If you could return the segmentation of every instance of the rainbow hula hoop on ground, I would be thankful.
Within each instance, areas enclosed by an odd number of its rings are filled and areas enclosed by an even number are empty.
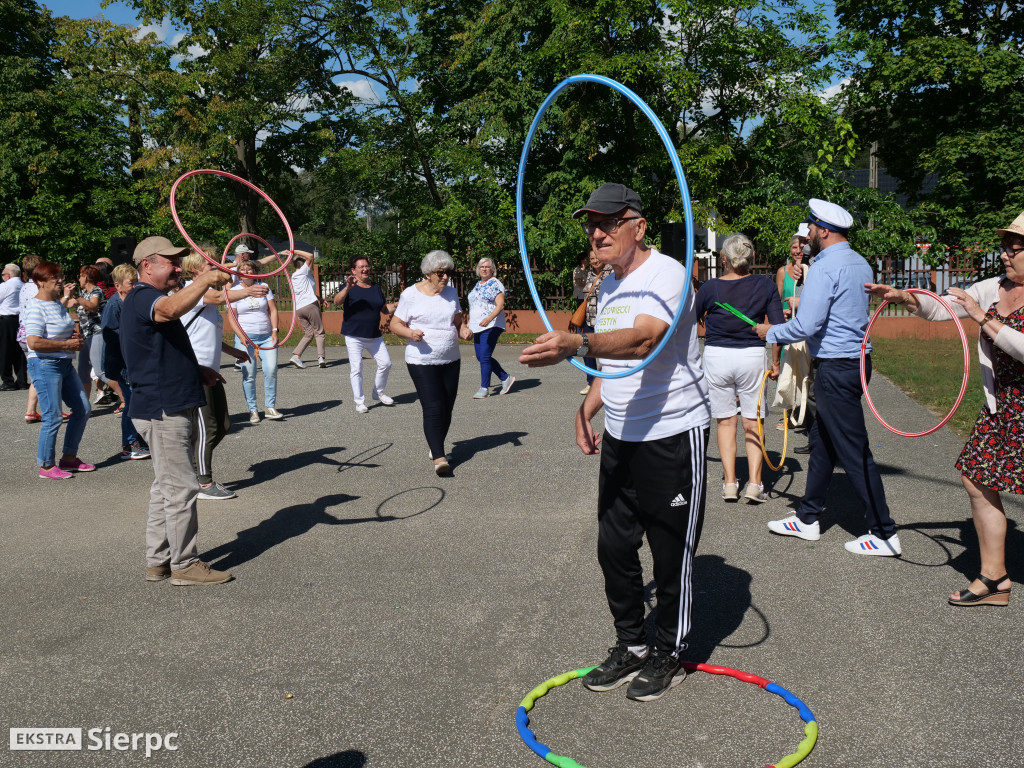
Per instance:
[[[909,288],[904,292],[931,296],[939,302],[950,314],[959,332],[963,347],[964,373],[961,388],[955,404],[946,416],[934,426],[927,430],[919,432],[907,432],[896,429],[886,422],[876,409],[870,397],[866,372],[867,347],[873,325],[885,307],[890,301],[886,300],[879,306],[870,319],[861,345],[860,364],[860,374],[863,393],[871,412],[884,427],[895,434],[906,437],[920,437],[928,435],[940,429],[950,420],[963,401],[969,382],[970,362],[969,347],[966,334],[953,308],[941,297],[927,289]]]
[[[765,409],[767,414],[768,407],[764,397],[765,386],[770,376],[770,371],[766,371],[762,380],[760,388],[757,409],[757,423],[760,446],[763,457],[768,467],[774,471],[780,471],[785,462],[788,443],[788,429],[789,425],[787,409],[783,408],[782,412],[784,425],[783,444],[779,464],[773,465],[767,453],[761,408],[762,401],[765,403]]]
[[[774,683],[753,674],[729,668],[701,663],[683,662],[682,666],[689,672],[702,671],[710,674],[730,676],[743,682],[752,683],[769,692],[779,696],[797,710],[804,723],[804,739],[799,743],[796,751],[782,758],[768,768],[792,768],[806,758],[814,748],[818,734],[817,722],[811,710],[795,695]],[[526,745],[543,759],[559,768],[585,768],[571,758],[553,753],[550,748],[538,741],[529,726],[529,713],[537,700],[545,695],[552,689],[584,676],[596,667],[589,667],[571,671],[547,680],[532,690],[523,700],[517,710],[515,720],[518,733]]]
[[[691,290],[694,258],[693,243],[693,217],[691,201],[687,184],[680,160],[668,133],[651,108],[632,90],[612,79],[600,75],[581,74],[569,77],[556,86],[541,105],[529,129],[520,159],[516,189],[516,213],[517,235],[525,277],[531,296],[542,322],[549,332],[553,329],[540,298],[531,272],[523,223],[523,193],[527,162],[534,135],[544,114],[560,92],[575,83],[590,82],[607,85],[627,98],[642,111],[655,128],[669,154],[681,192],[684,209],[686,229],[686,266],[685,283],[678,308],[669,329],[656,347],[637,366],[615,373],[602,372],[570,357],[569,362],[582,371],[596,377],[610,379],[620,378],[637,373],[651,363],[661,352],[672,337],[680,321]]]

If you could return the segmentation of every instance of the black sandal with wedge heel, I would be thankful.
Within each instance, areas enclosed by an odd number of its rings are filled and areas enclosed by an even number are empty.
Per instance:
[[[967,606],[989,605],[1000,606],[1008,606],[1011,589],[999,590],[997,585],[1007,579],[1009,575],[1005,574],[997,579],[991,579],[979,574],[978,579],[989,591],[982,595],[975,594],[968,589],[960,590],[959,597],[955,599],[950,597],[948,601],[950,605]]]

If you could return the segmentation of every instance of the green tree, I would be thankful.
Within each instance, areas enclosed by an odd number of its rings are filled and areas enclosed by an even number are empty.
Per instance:
[[[108,251],[111,232],[130,227],[138,209],[133,203],[127,126],[121,119],[122,111],[102,74],[85,65],[83,51],[91,47],[100,33],[87,23],[54,17],[32,0],[0,0],[0,21],[7,32],[0,44],[0,134],[5,137],[0,159],[0,223],[15,254],[33,251],[69,266],[78,260],[91,261]]]
[[[901,189],[910,199],[917,229],[949,246],[988,245],[994,243],[994,228],[1004,226],[1024,208],[1024,188],[1019,183],[1018,159],[1024,154],[1024,141],[1019,116],[1024,108],[1024,9],[1018,3],[958,2],[837,0],[836,9],[852,43],[863,50],[863,60],[854,77],[851,118],[866,141],[878,140],[881,164],[900,181]]]
[[[310,22],[309,3],[296,0],[130,0],[145,23],[169,19],[182,34],[166,47],[170,61],[157,87],[150,94],[148,135],[152,146],[143,162],[150,172],[160,172],[164,194],[183,171],[203,167],[228,171],[260,187],[269,181],[317,167],[325,151],[345,142],[350,93],[332,82],[331,53],[323,43],[323,29]],[[206,177],[182,190],[194,210],[206,212],[196,219],[208,234],[219,238],[245,232],[281,232],[275,214],[261,205],[260,197],[246,187]],[[233,201],[234,221],[224,220],[229,207],[227,201]]]

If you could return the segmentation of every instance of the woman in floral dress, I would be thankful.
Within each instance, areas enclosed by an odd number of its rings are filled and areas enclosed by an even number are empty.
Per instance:
[[[956,464],[969,497],[980,549],[981,573],[968,587],[951,594],[949,604],[961,606],[1008,605],[1012,583],[1008,577],[1005,562],[1006,519],[999,492],[1024,494],[1024,377],[1024,216],[1023,212],[1008,228],[996,230],[1001,242],[1001,259],[1005,267],[1005,275],[980,281],[966,289],[949,288],[948,293],[958,315],[971,318],[980,324],[979,355],[986,401],[970,436]],[[867,284],[866,288],[874,294],[904,305],[912,312],[929,320],[950,319],[948,312],[933,298],[898,290],[886,285]]]

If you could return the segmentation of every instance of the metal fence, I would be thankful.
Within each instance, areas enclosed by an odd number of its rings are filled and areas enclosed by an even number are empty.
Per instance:
[[[954,256],[944,265],[932,268],[918,258],[903,258],[879,257],[874,262],[875,281],[901,288],[923,288],[941,295],[949,286],[966,287],[981,279],[1001,272],[1002,265],[996,252],[979,257],[975,254]],[[537,267],[532,274],[545,311],[574,310],[576,303],[572,297],[571,272]],[[371,279],[381,286],[389,302],[396,302],[402,290],[422,278],[417,270],[403,265],[392,265],[375,271]],[[499,277],[506,289],[506,308],[510,310],[531,310],[535,308],[524,275],[520,267],[504,269],[499,264]],[[315,265],[323,298],[329,301],[343,285],[348,274],[344,268]],[[718,257],[705,253],[696,255],[694,273],[699,284],[720,274]],[[293,308],[291,295],[284,277],[279,275],[268,280],[280,310],[289,311]],[[456,270],[451,283],[463,301],[478,279],[474,270]],[[774,281],[778,269],[762,257],[751,268],[752,273],[769,275]],[[887,316],[906,315],[905,311],[890,304],[883,313]],[[881,300],[871,298],[871,312],[877,307]]]

